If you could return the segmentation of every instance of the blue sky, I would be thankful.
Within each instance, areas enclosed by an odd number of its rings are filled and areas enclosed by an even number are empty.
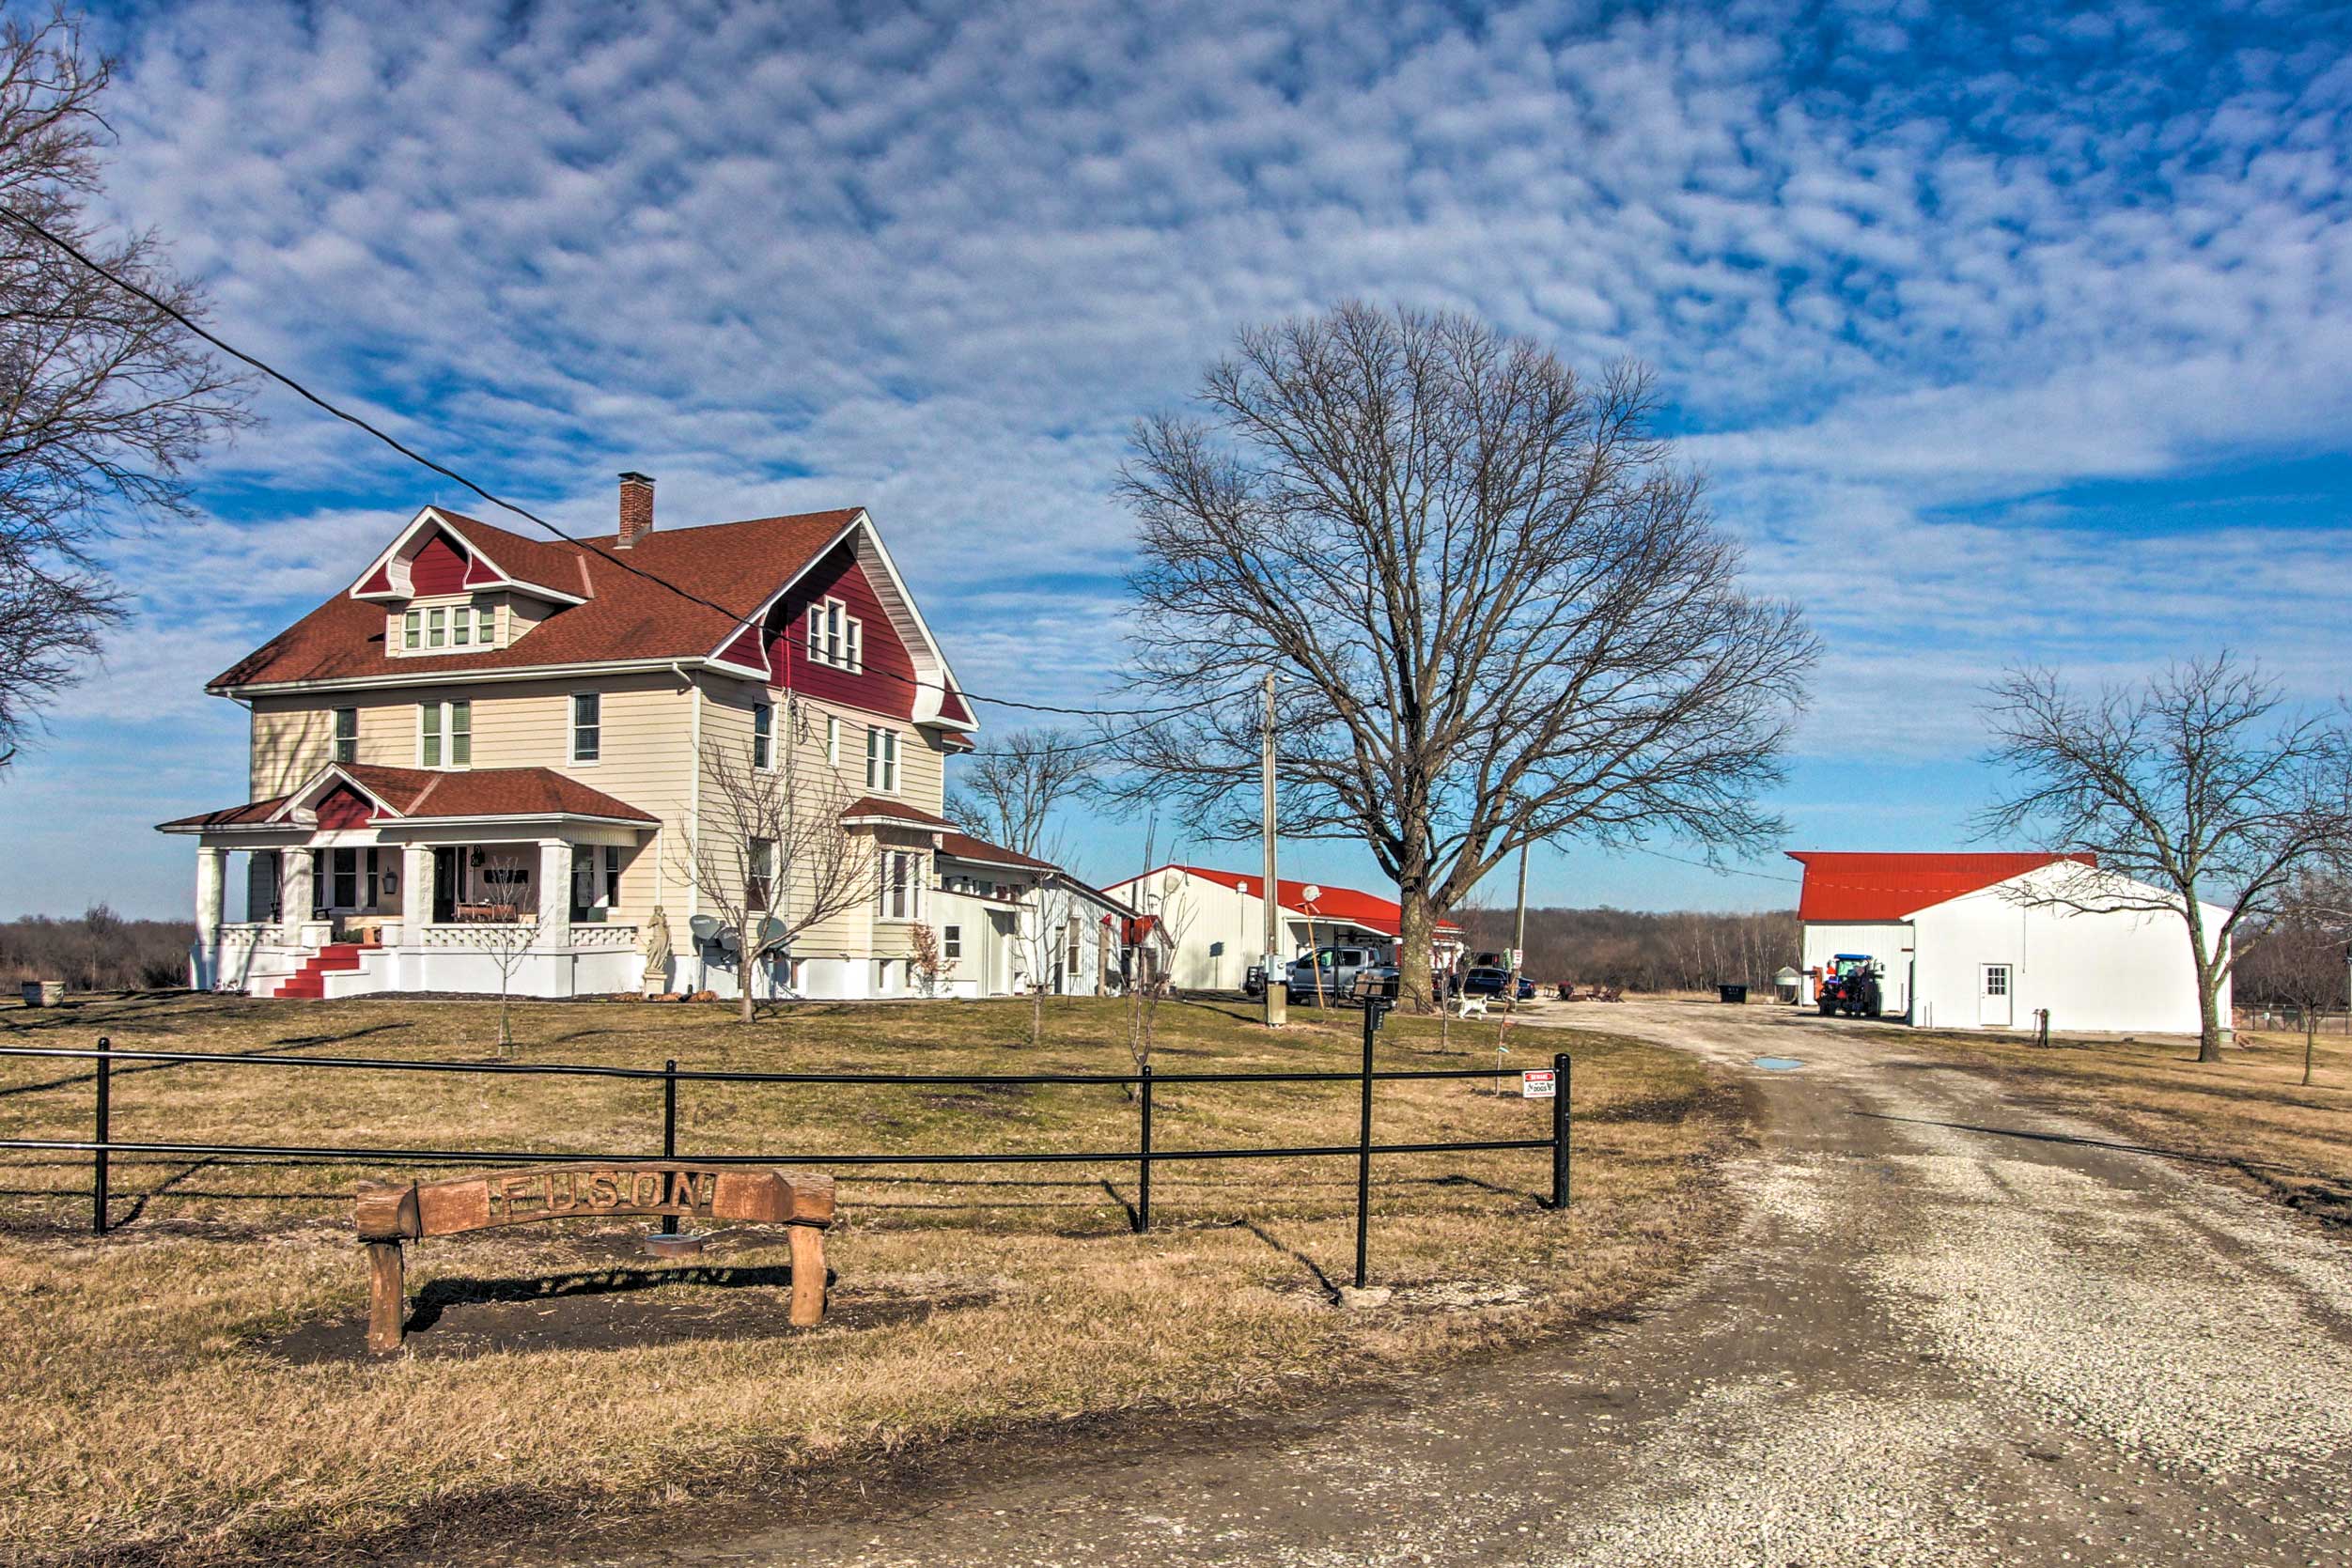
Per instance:
[[[1254,5],[644,8],[274,7],[244,0],[106,13],[99,29],[121,60],[112,195],[123,222],[157,226],[214,293],[223,331],[570,529],[610,528],[616,469],[654,473],[669,524],[854,503],[873,509],[968,687],[1041,701],[1093,702],[1118,667],[1125,521],[1108,492],[1133,416],[1178,403],[1238,325],[1354,296],[1472,310],[1587,364],[1634,354],[1658,368],[1675,429],[1765,589],[1802,599],[1828,646],[1783,808],[1796,846],[1955,847],[1988,790],[1975,695],[2004,662],[2040,660],[2094,681],[2228,644],[2261,657],[2302,701],[2333,702],[2344,687],[2352,464],[2352,58],[2342,11],[2285,7],[2017,11],[1917,5],[1702,7]],[[185,910],[193,857],[152,822],[242,799],[242,715],[201,681],[348,580],[419,505],[465,498],[284,396],[263,394],[264,423],[199,474],[199,522],[117,551],[140,617],[0,787],[0,910]],[[1723,878],[1657,857],[1605,858],[1572,848],[1537,855],[1539,899],[1657,907],[1769,907],[1793,895],[1779,863]],[[1142,852],[1135,823],[1083,824],[1082,867],[1108,879]],[[1288,864],[1332,882],[1373,880],[1359,852],[1301,845]]]

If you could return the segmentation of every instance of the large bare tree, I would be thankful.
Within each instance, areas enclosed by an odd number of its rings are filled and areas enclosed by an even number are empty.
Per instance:
[[[1631,365],[1584,379],[1545,348],[1466,318],[1348,303],[1325,316],[1245,331],[1200,387],[1203,417],[1157,416],[1139,425],[1121,489],[1138,521],[1136,686],[1168,702],[1200,704],[1118,741],[1130,791],[1176,802],[1200,833],[1247,838],[1258,828],[1259,676],[1274,671],[1284,835],[1363,841],[1399,890],[1402,987],[1410,1004],[1427,1007],[1435,920],[1523,843],[1572,839],[1621,845],[1665,834],[1736,852],[1763,846],[1782,830],[1757,795],[1783,776],[1782,752],[1817,648],[1795,607],[1744,590],[1739,549],[1711,521],[1699,477],[1678,467],[1654,427],[1651,380]]]
[[[2219,991],[2299,870],[2352,848],[2352,745],[2334,716],[2289,710],[2275,680],[2226,650],[2212,659],[2178,662],[2136,687],[2105,686],[2094,696],[2078,695],[2048,669],[2014,669],[1991,686],[1985,712],[1996,742],[1989,760],[2013,775],[2014,785],[1978,816],[1984,836],[2017,840],[2088,860],[2017,891],[2021,902],[2099,912],[2127,910],[2178,917],[2194,961],[2201,1000],[2200,1061],[2220,1062],[2226,1025],[2219,1011]]]
[[[118,528],[151,523],[190,510],[185,469],[209,444],[245,420],[241,386],[169,312],[117,287],[26,225],[38,225],[192,318],[204,315],[202,292],[172,273],[153,233],[107,238],[85,210],[102,191],[100,149],[110,134],[98,108],[111,68],[86,51],[75,22],[11,16],[0,23],[0,768],[4,768],[42,709],[100,648],[101,634],[125,615],[123,599],[95,555],[101,541]]]
[[[748,1024],[755,1014],[755,978],[767,956],[788,952],[797,939],[812,928],[874,899],[880,885],[879,851],[871,839],[849,831],[840,818],[854,798],[834,771],[796,762],[804,738],[798,702],[788,698],[774,768],[760,768],[745,747],[712,738],[703,744],[698,808],[677,856],[679,871],[735,937],[740,994],[739,1017]]]
[[[1017,730],[989,740],[956,765],[957,776],[947,794],[946,815],[979,836],[1024,855],[1036,857],[1055,808],[1084,791],[1097,760],[1094,744],[1066,729]]]

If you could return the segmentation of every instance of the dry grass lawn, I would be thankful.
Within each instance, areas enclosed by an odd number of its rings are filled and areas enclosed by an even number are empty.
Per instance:
[[[845,1169],[830,1258],[838,1281],[823,1329],[786,1330],[780,1237],[725,1234],[699,1265],[651,1265],[626,1226],[556,1222],[412,1245],[410,1353],[377,1361],[359,1354],[364,1282],[348,1215],[351,1184],[399,1167],[120,1157],[110,1236],[89,1237],[86,1157],[0,1152],[0,1559],[55,1562],[319,1558],[423,1530],[461,1546],[469,1531],[551,1529],[689,1498],[724,1498],[956,1436],[1129,1411],[1242,1404],[1497,1346],[1628,1302],[1675,1275],[1724,1218],[1708,1158],[1740,1136],[1737,1099],[1690,1058],[1603,1035],[1545,1032],[1513,1052],[1514,1068],[1574,1051],[1576,1198],[1566,1217],[1535,1206],[1550,1176],[1545,1151],[1388,1157],[1376,1162],[1372,1273],[1395,1297],[1368,1311],[1332,1304],[1352,1260],[1352,1161],[1207,1161],[1155,1167],[1153,1234],[1130,1234],[1133,1165]],[[644,1082],[127,1064],[116,1070],[117,1140],[658,1152],[659,1089]],[[804,1008],[743,1028],[720,1009],[592,1003],[518,1006],[522,1060],[787,1070],[1120,1071],[1122,1003],[1059,1001],[1033,1048],[1025,1002]],[[922,1089],[691,1085],[681,1094],[682,1152],[1102,1148],[1130,1145],[1135,1113],[1114,1088]],[[0,1043],[81,1045],[475,1060],[491,1055],[495,1009],[469,1003],[178,998],[0,1013]],[[1155,1103],[1160,1147],[1352,1141],[1356,1105],[1347,1085],[1163,1087]],[[1163,1005],[1158,1068],[1261,1070],[1352,1064],[1355,1015],[1258,1032],[1238,1003]],[[1376,1136],[1385,1141],[1544,1136],[1547,1107],[1456,1081],[1382,1086]],[[85,1063],[0,1058],[0,1137],[87,1137],[92,1084]],[[1438,1054],[1435,1025],[1401,1019],[1380,1037],[1383,1067],[1491,1063],[1492,1028],[1455,1025],[1451,1056]]]
[[[2352,1047],[2341,1034],[2317,1038],[2313,1084],[2301,1085],[2304,1041],[2299,1032],[2239,1032],[2221,1063],[2198,1063],[2195,1041],[2177,1038],[2057,1037],[2050,1047],[1975,1032],[1901,1030],[1896,1035],[1906,1046],[1947,1051],[2005,1074],[2033,1099],[2110,1124],[2144,1147],[2213,1167],[2282,1203],[2338,1224],[2352,1224]]]

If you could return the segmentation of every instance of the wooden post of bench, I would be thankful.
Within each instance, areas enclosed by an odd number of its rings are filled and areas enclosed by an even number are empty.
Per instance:
[[[810,1222],[794,1222],[787,1225],[791,1284],[789,1324],[798,1328],[819,1325],[824,1313],[827,1280],[822,1228]]]
[[[383,1354],[399,1350],[403,1342],[405,1312],[403,1250],[399,1242],[366,1242],[369,1275],[369,1296],[367,1343],[369,1350]]]

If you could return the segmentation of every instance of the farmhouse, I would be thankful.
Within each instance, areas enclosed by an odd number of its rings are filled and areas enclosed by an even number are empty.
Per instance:
[[[2032,1029],[2046,1011],[2052,1027],[2068,1030],[2195,1032],[2201,1025],[2196,976],[2185,924],[2179,914],[2118,907],[2161,897],[2159,891],[2098,869],[2087,860],[2039,853],[1863,853],[1792,851],[1804,869],[1799,912],[1803,933],[1797,1004],[1815,1006],[1822,980],[1842,955],[1868,957],[1882,967],[1879,1013],[1925,1028]],[[2218,927],[2227,911],[2206,906],[2208,929]],[[2226,1020],[2230,1004],[2226,982],[2220,1004]],[[2068,903],[2036,902],[2063,893]]]
[[[1238,989],[1249,966],[1259,961],[1264,942],[1263,877],[1192,865],[1168,863],[1110,887],[1107,893],[1127,902],[1154,921],[1170,946],[1173,984],[1185,989]],[[1318,947],[1353,943],[1385,950],[1394,945],[1402,915],[1397,902],[1354,889],[1283,878],[1278,883],[1277,916],[1285,961]],[[1463,931],[1452,922],[1441,920],[1436,930],[1435,960],[1440,967],[1451,967],[1462,953]]]
[[[1035,981],[1089,995],[1120,960],[1134,911],[1043,863],[966,836],[942,815],[944,760],[971,748],[974,714],[869,514],[856,508],[656,531],[652,479],[621,475],[617,532],[578,543],[538,541],[436,506],[418,511],[336,596],[213,679],[207,689],[250,710],[249,801],[160,825],[196,841],[196,930],[191,984],[278,996],[342,996],[382,990],[493,991],[556,997],[661,988],[833,998],[1001,992]],[[823,833],[838,833],[839,862],[864,868],[860,896],[746,972],[725,910],[743,898],[772,914],[807,896],[808,866],[773,863]],[[723,877],[694,870],[694,846],[726,831],[721,799],[731,779],[782,779],[792,814],[815,830],[724,846]],[[927,945],[945,960],[937,975],[921,972]]]

